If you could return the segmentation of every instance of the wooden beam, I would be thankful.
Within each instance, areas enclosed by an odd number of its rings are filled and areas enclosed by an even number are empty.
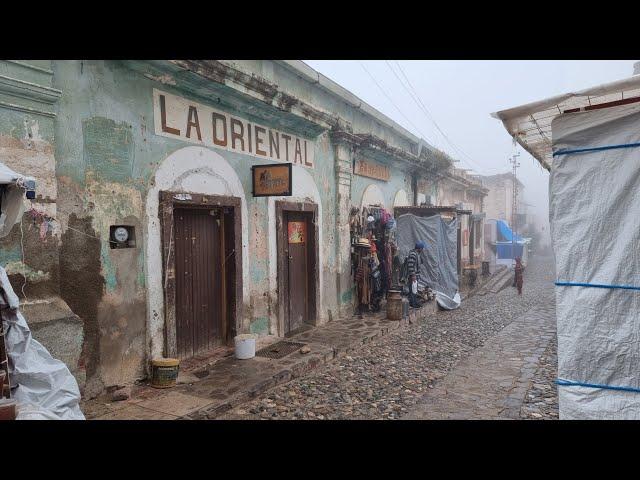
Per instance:
[[[586,107],[578,108],[571,109],[563,111],[563,113],[573,113],[581,111],[586,111],[599,109],[635,103],[640,101],[640,97],[633,97],[631,98],[623,99],[615,101],[599,104],[594,105],[590,105]]]

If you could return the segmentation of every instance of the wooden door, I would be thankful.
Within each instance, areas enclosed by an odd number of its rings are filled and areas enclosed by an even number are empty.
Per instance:
[[[176,337],[178,358],[187,358],[225,343],[227,334],[223,292],[225,279],[222,262],[222,257],[224,238],[221,234],[224,230],[224,217],[221,213],[221,209],[195,209],[175,208],[174,213],[176,288]]]
[[[310,270],[309,256],[311,252],[312,244],[310,237],[312,233],[309,213],[299,212],[285,212],[284,217],[285,248],[284,248],[286,272],[288,289],[287,300],[287,306],[285,316],[285,334],[289,334],[309,323],[310,299],[310,280],[309,276]]]

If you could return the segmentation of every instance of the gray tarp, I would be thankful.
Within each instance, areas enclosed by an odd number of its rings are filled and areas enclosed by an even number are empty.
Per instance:
[[[41,419],[85,420],[79,407],[80,394],[77,382],[65,364],[61,361],[53,358],[47,350],[31,336],[31,332],[19,309],[19,301],[10,284],[4,268],[0,267],[0,288],[4,291],[0,297],[0,306],[9,359],[9,376],[12,388],[12,396],[16,401],[18,409],[17,420]]]
[[[411,214],[404,214],[397,218],[397,231],[396,235],[400,260],[402,263],[408,254],[415,246],[416,241],[421,240],[427,244],[427,248],[422,253],[423,262],[420,268],[420,275],[430,288],[436,291],[436,299],[441,306],[448,309],[457,308],[460,303],[458,291],[457,256],[457,219],[446,221],[439,215],[421,217]]]
[[[635,104],[561,115],[552,122],[553,150],[568,149],[570,153],[555,155],[550,180],[550,223],[558,282],[597,284],[610,287],[556,286],[556,304],[558,335],[559,406],[561,419],[640,419],[640,391],[633,391],[640,388],[640,291],[628,288],[609,288],[613,286],[640,286],[640,147],[640,105]],[[575,149],[599,149],[576,153]]]

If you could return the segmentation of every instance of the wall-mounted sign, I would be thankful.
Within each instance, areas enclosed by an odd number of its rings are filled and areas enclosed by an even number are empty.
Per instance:
[[[214,147],[280,162],[286,162],[314,169],[314,144],[308,140],[248,121],[183,98],[155,89],[153,90],[155,134],[163,136]]]
[[[304,243],[306,239],[306,222],[292,221],[288,223],[288,244],[295,244]]]
[[[268,165],[256,165],[252,166],[252,177],[253,197],[270,196],[292,196],[292,164],[270,164]]]
[[[385,181],[388,181],[390,177],[390,170],[388,166],[383,165],[376,163],[371,162],[366,160],[359,159],[355,161],[354,170],[354,174],[367,177]]]

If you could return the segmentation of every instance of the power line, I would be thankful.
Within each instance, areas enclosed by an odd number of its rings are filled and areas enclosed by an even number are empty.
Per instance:
[[[417,101],[419,107],[433,123],[436,128],[450,145],[457,151],[461,154],[465,156],[471,161],[475,163],[469,156],[455,145],[444,132],[440,127],[431,113],[424,103],[421,99],[417,91],[413,86],[408,77],[397,60],[395,62],[402,75],[405,79],[409,87],[413,92]],[[387,63],[389,67],[397,78],[399,78],[388,62]],[[477,163],[476,166],[480,167]],[[404,82],[403,85],[404,88]]]
[[[395,103],[373,76],[364,65],[360,60],[358,62],[380,90],[401,115],[409,122],[422,137],[430,143],[434,143],[421,131],[402,111]]]
[[[490,168],[480,166],[464,152],[457,147],[453,143],[440,128],[439,126],[422,101],[406,76],[400,65],[396,60],[396,62],[401,72],[406,79],[410,87],[414,90],[417,100],[415,99],[413,94],[407,88],[387,61],[387,65],[398,79],[403,87],[407,90],[411,97],[418,106],[433,123],[441,134],[450,145],[462,155],[467,157],[470,162],[474,164],[481,174],[490,170],[499,170],[494,167]],[[359,64],[387,99],[409,124],[413,126],[415,129],[426,141],[435,146],[436,144],[410,120],[398,106],[386,91],[361,61],[358,61]],[[473,170],[474,168],[470,165],[466,165]]]
[[[421,99],[419,94],[412,84],[399,62],[396,60],[395,62],[397,66],[409,87],[413,92],[416,102],[418,106],[434,125],[436,128],[453,149],[461,155],[466,158],[481,171],[491,170],[492,169],[480,165],[454,143],[440,127],[434,117]],[[389,67],[397,78],[399,78],[392,67],[388,64]],[[403,82],[401,82],[406,89]]]
[[[407,91],[412,99],[417,106],[418,104],[418,108],[422,110],[422,108],[417,99],[415,98],[414,93],[405,86],[404,81],[400,78],[387,60],[385,60],[385,62],[394,75],[398,80],[401,84],[403,88]],[[439,145],[435,145],[439,148],[442,149]],[[433,121],[430,117],[429,120],[433,122]]]
[[[413,96],[418,106],[432,122],[436,128],[444,138],[451,146],[455,150],[461,155],[465,157],[481,171],[486,169],[476,162],[456,145],[451,140],[440,127],[435,119],[420,97],[417,91],[413,86],[398,61],[396,60],[395,62],[397,66],[409,87],[413,92]],[[389,68],[400,81],[404,88],[406,89],[404,84],[397,75],[395,71],[387,61],[387,64]]]

